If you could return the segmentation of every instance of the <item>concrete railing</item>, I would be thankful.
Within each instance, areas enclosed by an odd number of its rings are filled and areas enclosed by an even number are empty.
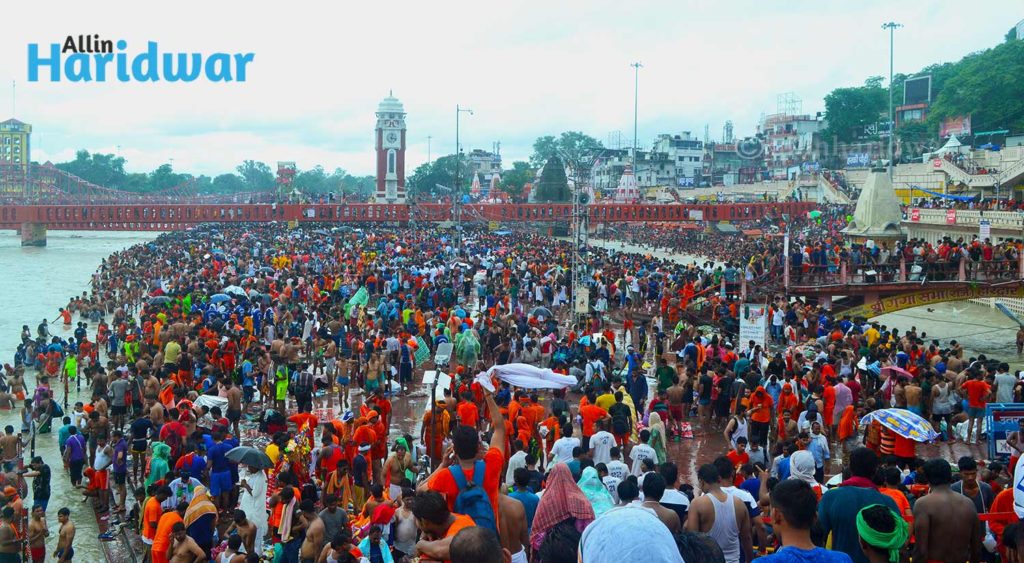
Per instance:
[[[977,226],[982,218],[990,221],[991,227],[1019,229],[1024,225],[1024,212],[1010,211],[999,211],[930,209],[909,207],[907,211],[907,221],[913,223],[970,226]],[[951,224],[949,220],[951,216],[955,220]],[[916,214],[917,220],[913,220]]]

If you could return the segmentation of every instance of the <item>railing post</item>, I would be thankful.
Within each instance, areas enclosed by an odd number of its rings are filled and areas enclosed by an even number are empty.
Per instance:
[[[845,286],[848,282],[847,262],[844,259],[840,264],[840,283]]]
[[[907,279],[906,268],[906,260],[905,256],[901,251],[900,255],[899,274],[899,281],[904,283]]]
[[[741,279],[740,294],[740,298],[741,302],[745,302],[747,294],[747,284],[746,277],[744,274]]]
[[[966,260],[962,255],[960,258],[958,274],[958,280],[962,282],[967,281],[966,266]]]
[[[1019,279],[1024,280],[1024,247],[1018,248],[1018,275]]]

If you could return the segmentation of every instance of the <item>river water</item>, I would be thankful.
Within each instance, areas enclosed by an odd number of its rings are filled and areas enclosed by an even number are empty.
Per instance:
[[[22,324],[27,324],[33,332],[43,317],[52,320],[57,316],[57,309],[72,297],[88,289],[89,279],[101,260],[113,252],[154,239],[155,233],[50,232],[47,248],[22,248],[18,234],[0,230],[0,262],[3,266],[3,280],[0,284],[0,361],[12,363]],[[904,329],[914,326],[946,345],[949,339],[958,338],[971,353],[983,353],[1005,359],[1015,366],[1022,365],[1014,351],[1015,323],[995,310],[975,303],[946,303],[932,306],[931,310],[920,308],[879,317],[879,322]],[[51,535],[47,543],[49,554],[55,548],[57,528],[56,511],[63,506],[69,507],[77,527],[76,555],[84,560],[101,561],[103,553],[95,539],[98,529],[92,513],[81,501],[81,495],[71,487],[62,466],[54,432],[37,437],[36,449],[53,471],[51,498],[47,515]],[[421,397],[396,399],[396,427],[413,433],[425,400]],[[615,248],[622,251],[647,253],[685,263],[704,262],[703,258],[685,254],[656,251],[629,244],[593,239],[592,244]],[[19,412],[0,411],[0,426],[8,424],[20,427]],[[62,335],[63,327],[59,322],[51,324],[51,332]],[[29,388],[35,385],[34,374],[30,373],[26,377]],[[94,336],[96,326],[89,326],[90,337]],[[684,462],[684,471],[691,468]]]
[[[154,238],[156,233],[108,233],[57,231],[48,233],[48,246],[43,248],[21,247],[19,234],[0,230],[0,262],[3,274],[0,291],[0,361],[12,364],[22,325],[28,324],[33,333],[43,318],[53,320],[57,315],[57,309],[67,303],[71,297],[87,290],[91,276],[103,258],[114,252]],[[53,433],[38,435],[36,442],[36,451],[52,469],[51,497],[47,511],[47,520],[51,535],[47,541],[48,555],[55,549],[58,529],[57,511],[66,505],[71,511],[71,520],[76,524],[75,559],[96,562],[103,560],[104,554],[96,538],[98,533],[97,523],[88,505],[82,503],[82,495],[71,487],[58,450],[56,429],[61,425],[55,422]],[[0,426],[11,424],[20,429],[20,412],[0,411]],[[35,387],[35,376],[31,371],[25,374],[28,388]],[[51,323],[50,332],[63,335],[62,323]],[[90,338],[94,337],[95,325],[89,327]],[[80,400],[87,400],[87,392],[82,390]]]

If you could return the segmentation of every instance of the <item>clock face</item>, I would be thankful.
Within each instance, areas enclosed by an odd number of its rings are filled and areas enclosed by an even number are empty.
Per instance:
[[[386,138],[387,141],[392,144],[397,142],[398,141],[398,137],[397,133],[392,131],[392,132],[387,133]]]

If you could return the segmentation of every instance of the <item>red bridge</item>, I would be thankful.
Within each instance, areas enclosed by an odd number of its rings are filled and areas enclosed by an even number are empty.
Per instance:
[[[0,210],[0,229],[17,229],[22,231],[24,243],[29,244],[40,236],[45,240],[45,229],[68,230],[112,230],[155,231],[178,230],[204,223],[230,223],[278,221],[304,223],[376,223],[443,222],[452,220],[452,207],[444,204],[286,204],[264,203],[256,204],[210,203],[182,204],[127,203],[123,204],[61,204],[5,205]],[[741,221],[805,213],[816,206],[810,202],[785,202],[781,203],[752,203],[677,205],[645,204],[626,205],[612,204],[587,206],[591,223],[614,222]],[[462,206],[462,220],[468,222],[570,222],[572,204],[468,204]]]

